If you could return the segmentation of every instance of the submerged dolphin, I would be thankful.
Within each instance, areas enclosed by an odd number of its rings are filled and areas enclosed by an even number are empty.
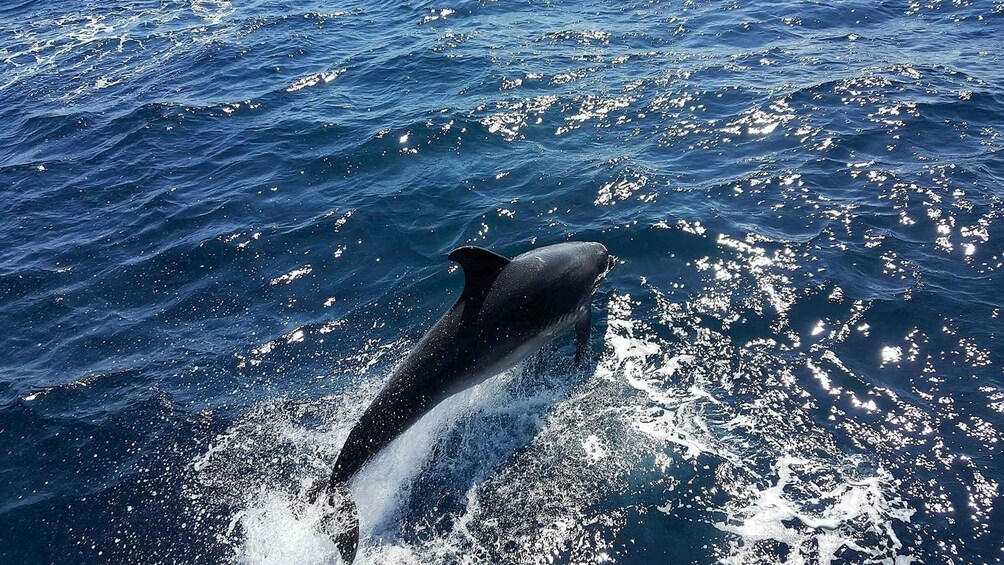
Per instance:
[[[330,503],[338,495],[345,509],[351,514],[349,529],[333,539],[345,563],[352,563],[356,553],[359,535],[357,510],[348,492],[348,481],[381,450],[441,401],[519,363],[563,332],[575,327],[577,364],[587,349],[590,327],[590,302],[593,292],[613,263],[603,244],[588,242],[572,242],[542,247],[509,259],[482,248],[467,246],[452,251],[447,257],[458,263],[464,271],[465,285],[456,303],[422,338],[401,364],[349,434],[336,461],[327,489]]]

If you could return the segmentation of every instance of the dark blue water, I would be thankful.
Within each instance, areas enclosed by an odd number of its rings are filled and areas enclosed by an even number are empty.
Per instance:
[[[0,563],[324,563],[336,557],[304,490],[327,472],[348,430],[393,366],[457,295],[463,279],[443,257],[455,246],[477,243],[507,255],[569,239],[602,241],[620,261],[596,296],[591,362],[584,371],[571,367],[571,338],[559,340],[540,367],[519,367],[438,407],[351,485],[364,521],[360,561],[372,563],[988,563],[1004,558],[1001,445],[1004,434],[1004,157],[1004,4],[989,2],[564,2],[376,2],[153,0],[4,1],[0,11]]]

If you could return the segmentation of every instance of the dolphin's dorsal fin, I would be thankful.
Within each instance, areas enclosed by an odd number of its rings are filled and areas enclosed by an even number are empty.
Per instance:
[[[454,250],[448,255],[449,259],[458,263],[464,271],[465,281],[463,296],[471,296],[480,294],[487,290],[504,267],[510,263],[509,259],[483,248],[472,246],[464,246]]]

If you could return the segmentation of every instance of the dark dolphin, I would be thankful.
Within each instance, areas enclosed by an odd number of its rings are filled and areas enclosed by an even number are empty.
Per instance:
[[[401,364],[349,434],[336,461],[327,489],[330,503],[334,504],[336,496],[351,516],[350,529],[334,537],[344,562],[351,563],[356,555],[359,534],[357,511],[348,491],[348,482],[365,464],[428,411],[447,398],[519,363],[564,332],[575,327],[577,364],[587,349],[590,330],[590,303],[593,292],[612,264],[612,258],[602,244],[590,242],[570,242],[539,248],[509,259],[482,248],[467,246],[452,251],[447,257],[458,263],[464,271],[465,285],[456,303],[422,338]]]

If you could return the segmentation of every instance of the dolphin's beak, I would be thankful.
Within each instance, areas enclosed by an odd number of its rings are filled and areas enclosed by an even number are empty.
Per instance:
[[[594,291],[600,284],[604,280],[607,275],[612,269],[616,263],[616,257],[608,254],[606,264],[603,269],[596,278],[594,285]]]
[[[602,280],[614,267],[618,259],[612,254],[608,254],[606,264],[604,270],[598,275],[598,280]]]

